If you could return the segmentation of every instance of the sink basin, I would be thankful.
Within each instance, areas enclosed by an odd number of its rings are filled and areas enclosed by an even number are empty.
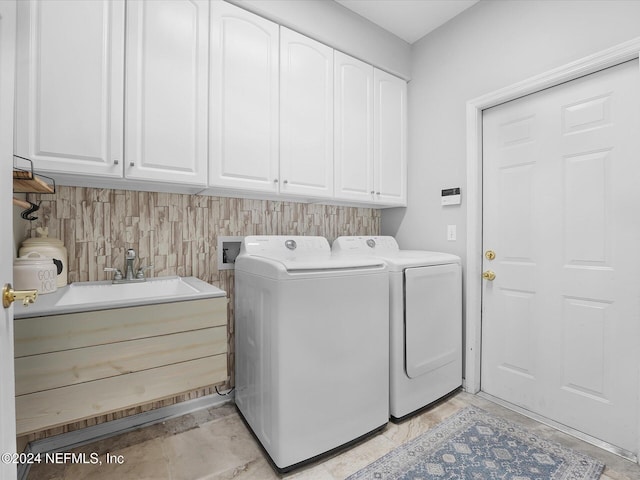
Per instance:
[[[113,284],[109,281],[97,282],[86,282],[72,283],[57,302],[56,306],[111,303],[116,302],[181,296],[197,293],[198,289],[184,281],[182,277],[160,277],[137,283]]]
[[[38,295],[36,302],[28,306],[24,306],[20,303],[14,307],[14,318],[24,318],[131,307],[156,304],[197,300],[220,297],[226,297],[226,292],[206,282],[195,277],[166,276],[150,278],[144,282],[136,283],[114,284],[110,281],[86,282],[75,282],[69,285],[59,288],[54,292]]]

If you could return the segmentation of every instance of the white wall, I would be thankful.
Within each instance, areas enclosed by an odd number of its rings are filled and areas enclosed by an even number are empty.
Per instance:
[[[401,247],[451,252],[465,258],[466,216],[466,101],[631,39],[640,36],[640,1],[597,0],[553,1],[529,0],[519,1],[484,0],[414,44],[412,50],[412,69],[408,92],[409,108],[408,161],[408,208],[382,211],[382,234],[396,235]],[[462,187],[462,206],[440,207],[440,189],[456,186]],[[446,241],[447,224],[457,224],[457,242]]]
[[[408,79],[410,74],[410,48],[409,44],[332,0],[228,0],[229,2],[319,41],[334,48],[402,78]]]

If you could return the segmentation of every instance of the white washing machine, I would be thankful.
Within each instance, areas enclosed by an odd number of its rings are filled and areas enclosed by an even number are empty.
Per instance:
[[[408,250],[400,250],[395,238],[388,236],[368,237],[338,237],[332,245],[332,253],[346,257],[368,256],[373,255],[385,260],[389,268],[390,284],[389,294],[390,302],[390,416],[393,421],[399,421],[458,389],[462,383],[462,290],[460,258],[454,255],[436,252]]]
[[[326,238],[310,236],[247,236],[235,263],[235,401],[240,412],[278,471],[286,472],[335,449],[349,444],[383,427],[388,421],[389,330],[388,325],[388,275],[385,263],[379,258],[333,257]]]

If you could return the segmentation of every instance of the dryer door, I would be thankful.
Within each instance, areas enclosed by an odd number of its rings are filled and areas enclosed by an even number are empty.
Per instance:
[[[460,360],[461,355],[462,329],[461,280],[460,266],[456,264],[406,268],[404,274],[405,316],[405,369],[408,376],[414,378]]]

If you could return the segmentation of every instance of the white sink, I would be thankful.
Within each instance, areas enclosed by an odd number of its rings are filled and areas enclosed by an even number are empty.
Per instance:
[[[144,282],[132,283],[114,284],[110,281],[94,282],[84,282],[72,283],[55,304],[57,306],[110,303],[172,297],[180,297],[186,295],[192,295],[200,291],[180,277],[160,277],[148,279]]]
[[[110,281],[90,282],[76,282],[58,289],[54,292],[38,295],[36,302],[28,306],[23,306],[21,302],[16,302],[14,313],[15,319],[111,309],[166,303],[187,301],[221,297],[226,297],[226,292],[206,282],[195,277],[189,277],[167,276],[150,278],[144,282],[123,284],[114,284]]]

